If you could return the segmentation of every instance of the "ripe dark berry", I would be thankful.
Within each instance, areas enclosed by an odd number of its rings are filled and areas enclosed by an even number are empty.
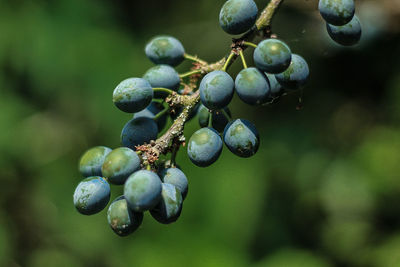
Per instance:
[[[270,89],[270,93],[273,98],[274,97],[281,95],[283,91],[283,89],[281,85],[276,79],[275,75],[266,73],[266,75],[269,81],[271,91]]]
[[[159,222],[165,224],[169,224],[176,221],[179,217],[181,213],[183,200],[180,190],[172,184],[164,183],[163,182],[162,187],[161,197],[160,201],[150,212],[153,218]]]
[[[223,135],[224,141],[226,145],[230,151],[238,156],[246,158],[254,155],[258,151],[259,145],[259,135],[257,130],[254,125],[250,122],[244,119],[237,119],[227,125]]]
[[[156,139],[158,134],[158,128],[156,122],[152,119],[144,117],[140,117],[131,120],[125,125],[121,133],[121,142],[123,146],[128,147],[135,150],[135,146],[144,144]]]
[[[280,73],[284,71],[289,67],[291,60],[291,51],[289,47],[283,42],[279,40],[275,39],[268,39],[259,43],[253,54],[255,64],[256,64],[257,68],[265,72],[275,74]]]
[[[111,228],[117,235],[122,236],[126,236],[134,232],[141,224],[143,220],[143,213],[139,212],[135,212],[130,209],[124,196],[120,196],[111,203],[108,210],[107,215],[107,219],[109,224]]]
[[[285,72],[275,75],[277,80],[285,89],[294,90],[299,89],[308,81],[309,73],[309,68],[307,63],[300,55],[292,54],[292,61],[289,67]]]
[[[79,169],[81,174],[86,177],[95,176],[102,176],[102,172],[101,169],[105,159],[108,154],[112,151],[110,148],[102,146],[98,146],[90,149],[85,152],[82,156],[79,163]]]
[[[268,79],[264,73],[259,70],[255,68],[248,68],[242,70],[237,76],[235,82],[235,88],[236,92],[241,100],[246,103],[252,105],[257,105],[265,103],[268,99],[270,91],[270,87]]]
[[[182,194],[183,199],[185,199],[188,191],[188,181],[186,175],[178,168],[167,168],[169,169],[164,169],[161,174],[162,181],[165,183],[171,184],[175,186],[179,189]]]
[[[229,104],[232,99],[234,92],[234,82],[230,75],[223,71],[214,71],[207,74],[202,80],[200,84],[200,95],[202,104],[208,108],[212,110],[217,110],[225,107]]]
[[[188,155],[191,161],[196,165],[200,167],[205,167],[209,166],[215,162],[219,157],[222,151],[223,144],[221,138],[218,134],[214,129],[206,128],[202,128],[194,133],[191,137],[188,143]]]
[[[349,23],[352,19],[355,13],[355,5],[354,0],[319,0],[319,10],[322,16],[326,22],[332,25],[341,26]]]
[[[131,174],[140,169],[141,165],[140,159],[136,152],[129,148],[125,147],[115,149],[109,153],[105,159],[104,163],[102,167],[102,171],[103,177],[107,178],[110,183],[120,185],[124,184],[127,179]]]
[[[360,40],[362,33],[361,25],[357,16],[354,16],[352,20],[349,23],[342,26],[336,26],[328,24],[327,25],[327,30],[330,37],[337,43],[346,46],[351,46],[357,44]]]
[[[133,113],[138,112],[146,108],[150,103],[153,97],[153,90],[149,82],[144,79],[140,78],[131,78],[123,81],[116,87],[113,93],[113,101],[116,106],[121,110],[128,113]]]
[[[154,38],[146,45],[145,52],[147,56],[153,63],[158,64],[165,64],[173,66],[178,66],[184,59],[184,55],[185,51],[180,41],[173,37],[169,36],[159,36]]]
[[[229,34],[235,35],[244,33],[249,30],[254,24],[257,18],[258,9],[257,6],[253,0],[228,0],[223,6],[220,12],[219,19],[219,23],[223,30]]]
[[[76,208],[79,212],[85,215],[91,215],[99,212],[105,208],[109,201],[110,197],[110,187],[108,183],[104,178],[96,176],[92,176],[94,177],[89,177],[81,181],[76,188],[73,197],[73,201]]]
[[[164,109],[163,105],[154,101],[150,103],[150,104],[147,108],[139,112],[134,114],[133,116],[134,120],[135,118],[144,117],[152,119],[154,119],[155,116]],[[165,114],[160,117],[156,122],[158,127],[158,131],[161,132],[164,128],[166,124],[168,115],[166,112]]]
[[[127,201],[129,206],[133,211],[140,212],[146,211],[151,209],[157,205],[161,198],[161,194],[162,184],[160,179],[158,175],[153,172],[146,170],[141,170],[132,174],[128,179],[125,184],[124,189],[124,195]]]
[[[167,88],[176,91],[179,89],[180,83],[180,79],[179,75],[174,68],[168,65],[158,65],[151,68],[144,74],[143,78],[149,82],[153,88]],[[156,92],[154,94],[154,98],[165,98],[166,95]]]

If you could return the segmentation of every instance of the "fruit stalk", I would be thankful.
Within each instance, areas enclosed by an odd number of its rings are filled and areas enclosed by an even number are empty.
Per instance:
[[[183,112],[175,120],[172,125],[167,131],[166,133],[150,144],[137,147],[137,151],[143,151],[142,158],[151,164],[155,163],[158,159],[160,155],[170,151],[171,143],[176,140],[181,143],[186,142],[183,134],[184,126],[194,108],[200,99],[199,90],[195,91],[193,87],[192,89],[195,92],[190,96],[181,96],[177,94],[171,95],[168,101],[171,106],[179,105],[183,105]],[[272,18],[283,0],[271,0],[262,12],[256,23],[256,27],[248,33],[242,36],[239,40],[244,41],[252,41],[257,33],[266,30],[265,33],[270,32]],[[222,69],[229,57],[225,57],[214,63],[204,65],[198,73],[196,70],[196,74],[202,77],[209,72]],[[227,68],[236,60],[237,56],[234,56],[230,61]]]

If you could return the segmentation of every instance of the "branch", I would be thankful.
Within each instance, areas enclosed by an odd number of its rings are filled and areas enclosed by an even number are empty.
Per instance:
[[[183,134],[184,126],[190,115],[193,111],[200,98],[199,90],[195,91],[195,85],[192,86],[191,90],[195,92],[191,95],[186,95],[172,94],[166,100],[170,106],[183,106],[183,110],[173,123],[166,133],[150,144],[139,146],[137,147],[137,151],[142,151],[142,158],[149,164],[153,164],[158,160],[160,155],[168,153],[170,151],[171,143],[176,140],[181,143],[185,143],[185,138]],[[271,0],[267,6],[262,12],[260,16],[257,20],[252,30],[233,42],[231,53],[227,56],[216,62],[211,64],[202,63],[194,73],[187,73],[181,76],[181,78],[188,77],[193,74],[200,75],[201,78],[206,74],[215,70],[226,69],[235,61],[240,52],[244,50],[243,43],[246,41],[252,41],[258,33],[264,31],[264,35],[270,35],[271,22],[273,17],[283,0]],[[188,58],[194,60],[198,60],[198,57],[185,56]],[[232,57],[232,51],[234,54]]]
[[[260,31],[267,29],[270,29],[271,25],[271,21],[280,5],[282,4],[283,0],[271,0],[267,7],[263,10],[259,18],[256,23],[257,30]]]

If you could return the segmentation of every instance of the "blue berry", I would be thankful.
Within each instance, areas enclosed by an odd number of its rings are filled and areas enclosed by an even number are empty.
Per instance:
[[[249,30],[250,30],[256,21],[257,17],[258,10],[257,6],[253,0],[228,0],[223,6],[220,12],[219,19],[219,23],[223,30],[229,34],[235,35],[244,33]]]
[[[355,13],[355,5],[354,0],[319,0],[319,10],[322,16],[327,23],[338,26],[345,25],[351,21]]]
[[[236,155],[245,158],[253,156],[257,151],[259,147],[259,135],[257,130],[253,124],[247,120],[243,119],[237,119],[226,126],[223,136],[224,137],[224,141],[229,150]]]
[[[165,224],[169,224],[176,221],[179,217],[181,213],[183,200],[180,190],[172,184],[164,183],[162,185],[161,200],[150,212],[153,218],[159,222]]]
[[[124,184],[127,179],[131,174],[140,169],[141,165],[140,159],[136,152],[126,147],[123,147],[115,149],[109,153],[105,159],[104,163],[102,167],[102,171],[103,177],[107,178],[110,183],[120,185]]]
[[[191,137],[188,144],[188,155],[191,161],[196,165],[200,167],[206,167],[214,163],[219,157],[222,151],[223,144],[221,138],[218,134],[214,129],[206,128],[202,128],[195,132]]]
[[[264,73],[259,70],[255,68],[248,68],[242,70],[237,76],[235,82],[235,88],[236,92],[241,100],[246,103],[252,105],[257,105],[265,103],[268,99],[270,91],[270,87],[269,84],[268,79]]]
[[[217,110],[225,107],[229,104],[233,97],[234,89],[234,82],[230,75],[223,71],[214,71],[207,74],[202,80],[200,84],[200,95],[202,104],[208,108],[212,110]]]
[[[110,197],[110,187],[108,183],[104,178],[96,176],[92,176],[94,177],[89,177],[81,181],[76,188],[73,197],[73,201],[76,208],[79,212],[85,215],[91,215],[99,212],[105,208],[109,201]]]
[[[275,75],[278,82],[286,89],[292,90],[299,89],[308,81],[309,75],[309,68],[307,63],[300,55],[292,54],[292,61],[289,67],[285,72]]]
[[[143,78],[149,82],[153,88],[167,88],[176,91],[179,89],[180,83],[180,79],[179,75],[174,68],[168,65],[158,65],[151,68],[144,74]],[[167,95],[164,93],[155,92],[154,95],[155,98],[165,98]]]
[[[107,215],[107,219],[109,224],[111,228],[117,235],[122,236],[126,236],[134,232],[141,224],[143,220],[143,213],[139,212],[135,212],[130,209],[124,196],[120,196],[111,203],[108,210]]]
[[[121,142],[123,146],[128,147],[134,150],[136,146],[144,144],[156,139],[158,134],[158,128],[156,122],[152,119],[144,117],[140,117],[131,120],[125,125],[121,133]]]
[[[135,118],[144,117],[152,119],[160,112],[164,110],[164,106],[160,103],[158,103],[154,101],[152,101],[149,106],[145,109],[139,112],[134,114],[133,116],[134,120]],[[156,121],[157,123],[158,128],[159,132],[163,130],[166,124],[168,115],[166,113],[163,115]]]
[[[271,91],[270,89],[270,93],[273,98],[274,97],[281,95],[283,93],[283,89],[281,85],[276,79],[275,75],[266,73],[266,75],[269,81]]]
[[[80,159],[79,168],[80,173],[85,177],[96,176],[102,176],[102,172],[101,169],[105,159],[108,154],[112,151],[110,148],[102,146],[98,146],[90,149],[85,152]]]
[[[146,46],[145,51],[146,55],[153,63],[158,64],[165,64],[173,66],[178,66],[184,59],[184,55],[185,51],[180,41],[173,37],[169,36],[158,36],[151,40]]]
[[[129,206],[132,210],[137,212],[141,212],[152,209],[156,205],[158,204],[161,198],[162,183],[158,175],[153,172],[146,170],[141,170],[132,174],[128,179],[125,184],[124,189],[124,195],[127,201]]]
[[[223,132],[225,128],[229,121],[227,117],[220,110],[218,111],[212,111],[212,127],[219,132]],[[198,113],[198,119],[200,127],[207,127],[208,125],[210,114],[211,114],[209,110],[203,105],[202,104],[199,108]],[[225,107],[224,110],[227,114],[227,115],[231,116],[231,113],[228,107]]]
[[[116,106],[121,110],[128,113],[133,113],[138,112],[146,108],[150,103],[153,97],[153,90],[149,82],[144,79],[140,78],[130,78],[121,82],[115,89],[113,93],[113,101]]]
[[[165,170],[171,168],[176,168],[181,169],[180,165],[175,163],[173,165],[171,160],[158,160],[156,164],[157,173],[161,179],[164,175]]]
[[[354,16],[352,20],[349,23],[342,26],[336,26],[328,24],[327,25],[327,30],[330,37],[336,42],[344,46],[350,46],[354,45],[358,43],[361,37],[362,32],[361,25],[357,16]]]
[[[270,73],[276,74],[285,71],[289,67],[291,60],[291,51],[289,47],[283,42],[279,40],[275,39],[268,39],[259,43],[253,54],[255,64],[256,64],[257,68],[265,72]]]
[[[186,175],[178,168],[167,168],[169,169],[164,169],[161,176],[164,183],[171,184],[177,187],[182,194],[183,199],[185,199],[188,191],[188,181]]]

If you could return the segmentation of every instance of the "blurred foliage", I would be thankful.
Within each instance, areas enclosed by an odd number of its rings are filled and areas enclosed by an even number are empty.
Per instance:
[[[181,218],[177,223],[167,226],[160,225],[146,214],[142,227],[130,237],[120,238],[113,234],[106,221],[105,212],[89,217],[78,214],[72,204],[72,193],[80,178],[76,165],[80,154],[88,148],[95,145],[118,146],[120,129],[131,116],[120,112],[112,105],[111,94],[116,84],[126,77],[142,75],[151,65],[142,52],[146,41],[156,34],[171,34],[181,40],[189,53],[197,54],[209,61],[216,60],[228,52],[230,37],[224,34],[217,24],[219,9],[225,0],[176,1],[166,0],[129,1],[125,0],[0,0],[0,127],[0,162],[2,186],[0,190],[0,266],[211,266],[319,267],[344,266],[400,267],[400,79],[400,64],[399,5],[392,0],[380,6],[374,1],[357,1],[364,28],[363,41],[355,48],[341,48],[329,41],[313,0],[290,1],[281,9],[274,22],[274,31],[309,62],[312,79],[303,94],[304,109],[296,111],[299,94],[290,95],[271,107],[249,107],[239,102],[236,96],[231,108],[233,115],[254,121],[262,135],[260,152],[252,159],[239,159],[225,149],[220,160],[210,168],[200,169],[191,164],[183,150],[179,153],[178,162],[190,179],[189,192]],[[194,119],[186,128],[187,138],[198,126]],[[237,74],[241,63],[235,63],[231,75]],[[121,188],[113,189],[113,199],[121,193]],[[191,66],[188,62],[177,69],[183,71]],[[259,8],[268,1],[259,0]]]

